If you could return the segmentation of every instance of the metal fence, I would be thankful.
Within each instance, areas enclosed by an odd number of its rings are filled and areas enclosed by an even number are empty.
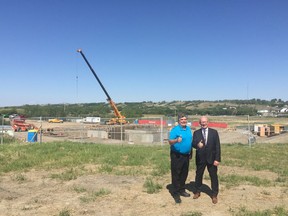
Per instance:
[[[98,143],[117,143],[136,144],[159,145],[163,145],[167,144],[168,139],[171,128],[175,125],[175,118],[165,118],[160,116],[160,117],[133,119],[125,119],[129,122],[128,124],[112,125],[106,125],[106,123],[109,119],[94,117],[85,118],[65,117],[66,118],[58,117],[58,118],[63,120],[63,123],[49,123],[48,120],[52,117],[37,117],[26,119],[26,122],[34,125],[37,131],[35,139],[29,139],[29,131],[21,132],[14,132],[11,127],[5,125],[1,127],[0,136],[1,134],[1,144],[2,144],[5,136],[12,136],[24,142],[38,142],[63,141],[85,142]],[[247,126],[244,122],[236,127],[230,127],[223,131],[237,130],[239,133],[243,130],[243,137],[248,137],[248,143],[252,143],[255,142],[251,132],[253,132],[252,127]],[[287,132],[287,125],[284,125],[284,130],[281,132]],[[197,129],[192,126],[193,130]],[[192,122],[188,122],[188,124],[192,124]],[[251,121],[251,125],[255,124]]]
[[[125,119],[129,122],[128,124],[108,125],[105,123],[110,119],[101,118],[101,120],[96,122],[90,121],[85,121],[85,118],[58,118],[63,120],[63,123],[49,123],[49,117],[34,117],[26,120],[26,122],[34,125],[37,132],[36,139],[32,140],[29,140],[29,131],[25,132],[14,132],[15,137],[20,137],[28,142],[36,142],[65,141],[85,142],[106,143],[120,143],[135,144],[164,145],[168,138],[170,129],[172,125],[167,124],[168,120],[161,117],[138,119]]]

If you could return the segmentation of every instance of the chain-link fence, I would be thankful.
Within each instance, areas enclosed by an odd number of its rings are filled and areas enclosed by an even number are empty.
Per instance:
[[[171,127],[175,122],[169,119],[160,117],[140,119],[126,119],[126,124],[121,124],[110,125],[106,123],[111,122],[107,119],[97,117],[77,118],[61,118],[35,117],[33,118],[26,119],[25,124],[29,125],[29,128],[21,130],[14,131],[15,137],[28,142],[45,142],[66,140],[80,142],[115,143],[142,144],[162,145],[167,141]],[[30,130],[33,135],[29,137]]]
[[[5,137],[14,137],[18,140],[25,142],[39,142],[64,141],[86,142],[99,143],[119,143],[136,144],[159,145],[167,144],[170,130],[175,124],[175,118],[172,117],[168,118],[160,117],[132,119],[126,119],[127,124],[108,125],[110,119],[95,117],[78,118],[72,117],[71,118],[65,117],[52,118],[50,117],[33,117],[25,120],[25,125],[20,130],[6,125],[2,125],[0,133],[1,137],[1,144],[5,142]],[[241,122],[235,127],[225,123],[228,127],[221,130],[221,139],[228,142],[239,142],[248,143],[256,142],[255,137],[260,138],[260,134],[255,132],[256,123],[251,121],[249,125]],[[278,134],[287,132],[287,125],[279,126]],[[194,131],[199,126],[197,122],[188,122],[188,125],[192,127]],[[274,125],[274,130],[270,130],[269,137],[276,134],[276,128]],[[224,120],[222,123],[218,121],[219,126],[223,125]],[[263,136],[268,136],[265,132]],[[245,141],[239,141],[243,139]]]

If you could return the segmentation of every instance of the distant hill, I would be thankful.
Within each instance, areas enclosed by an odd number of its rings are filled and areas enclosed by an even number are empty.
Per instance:
[[[207,101],[201,100],[189,101],[153,102],[149,101],[117,103],[117,107],[122,114],[128,118],[141,117],[145,115],[152,115],[175,116],[176,113],[183,112],[189,115],[205,115],[207,114],[216,116],[221,115],[257,115],[259,110],[264,110],[272,114],[278,113],[283,108],[288,106],[288,101],[285,102],[280,99],[274,99],[269,101],[257,99],[252,99],[250,100],[227,100]],[[65,104],[28,105],[5,107],[0,108],[0,114],[7,115],[16,113],[18,114],[22,114],[28,117],[38,116],[53,117],[57,116],[62,117],[96,116],[107,117],[113,116],[113,111],[109,104],[104,102],[100,103]]]

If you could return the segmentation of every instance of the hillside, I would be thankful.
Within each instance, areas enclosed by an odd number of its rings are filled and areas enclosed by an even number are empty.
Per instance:
[[[257,99],[253,99],[249,100],[229,100],[207,101],[177,101],[165,102],[167,101],[157,102],[148,101],[140,102],[133,102],[117,103],[116,106],[122,114],[128,118],[137,118],[150,114],[168,116],[174,116],[179,112],[183,112],[189,115],[204,115],[221,116],[219,115],[236,116],[247,115],[254,116],[259,114],[258,111],[263,110],[267,111],[266,115],[278,115],[280,110],[284,107],[288,107],[288,102],[277,100],[265,101]],[[103,118],[113,117],[113,109],[111,108],[109,103],[100,103],[65,104],[28,105],[5,107],[0,108],[0,114],[13,114],[15,113],[22,114],[28,117],[37,117],[41,116],[46,117],[68,117],[91,116],[99,116]],[[287,116],[288,113],[283,113]]]

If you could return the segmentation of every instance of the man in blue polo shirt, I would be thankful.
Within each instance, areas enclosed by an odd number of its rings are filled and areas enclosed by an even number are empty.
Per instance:
[[[181,203],[180,196],[186,197],[190,197],[190,194],[185,191],[185,183],[188,175],[189,167],[189,161],[192,157],[192,133],[191,129],[187,124],[187,117],[183,114],[178,114],[178,125],[172,128],[169,136],[170,152],[171,166],[171,170],[172,184],[174,188],[173,195],[176,203]]]

